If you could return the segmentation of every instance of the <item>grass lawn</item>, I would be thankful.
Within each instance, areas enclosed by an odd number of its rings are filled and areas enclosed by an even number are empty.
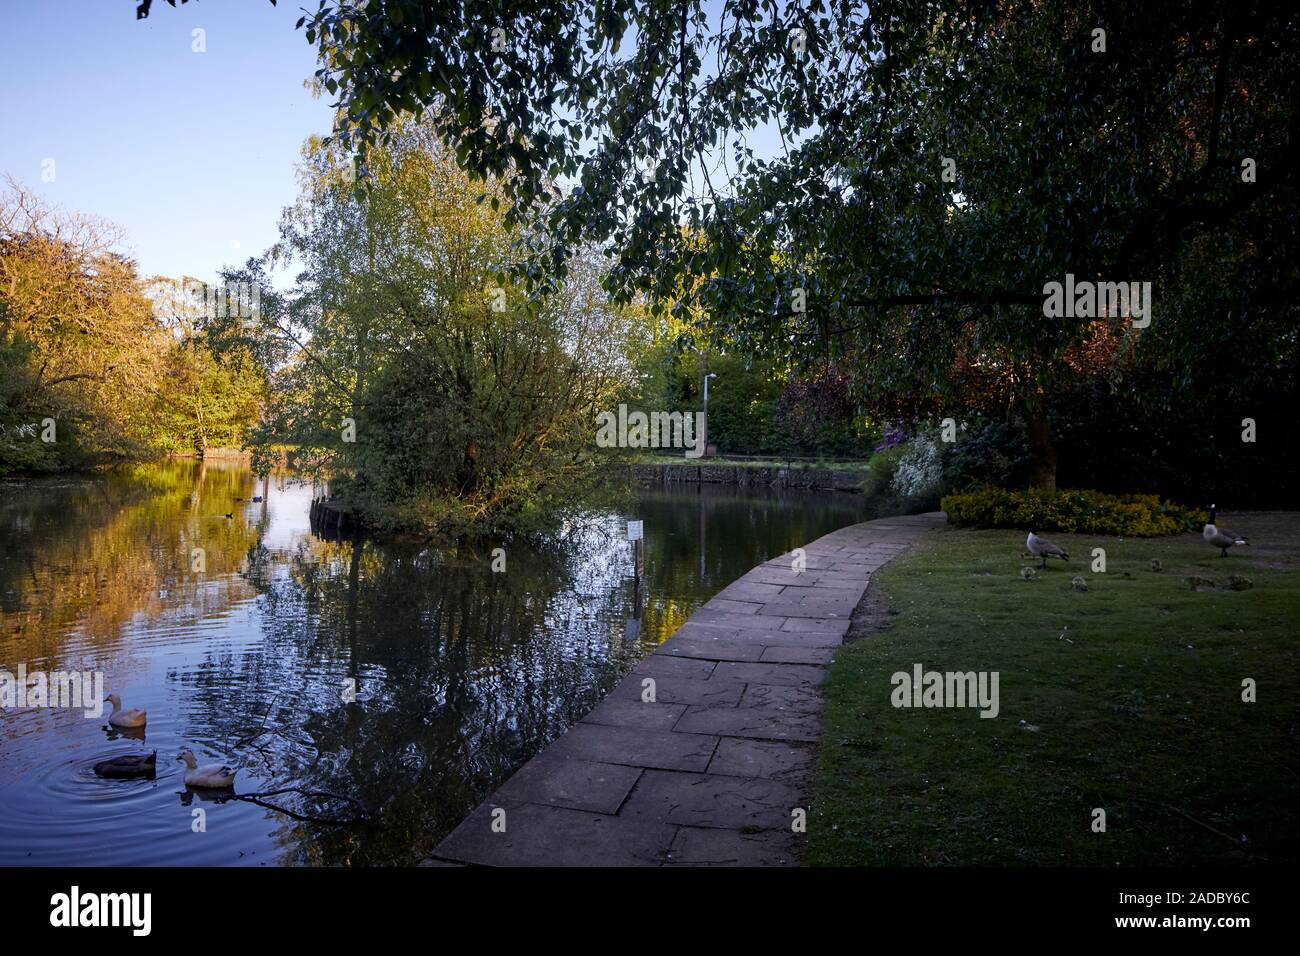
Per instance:
[[[1223,524],[1256,543],[1222,558],[1196,536],[1131,540],[1050,533],[1073,557],[1067,566],[1056,560],[1035,581],[1021,579],[1024,532],[943,529],[877,574],[868,597],[885,626],[840,649],[830,674],[806,861],[813,865],[1123,865],[1295,863],[1300,854],[1300,514],[1225,516]],[[891,675],[919,663],[931,671],[999,671],[1000,715],[982,719],[975,708],[893,708]],[[1092,573],[1090,553],[1095,546],[1106,549],[1107,573]],[[1234,573],[1251,579],[1250,590],[1226,590],[1226,578]],[[1186,577],[1211,578],[1221,590],[1193,591]],[[1243,678],[1257,681],[1257,703],[1242,702]],[[1106,810],[1106,833],[1092,832],[1093,808]],[[1071,589],[1075,574],[1087,579],[1087,592]]]

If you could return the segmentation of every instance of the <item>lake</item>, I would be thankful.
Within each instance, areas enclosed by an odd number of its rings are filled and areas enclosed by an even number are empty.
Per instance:
[[[414,542],[326,540],[312,533],[308,516],[314,487],[282,474],[262,483],[239,463],[171,461],[94,476],[0,483],[0,669],[101,672],[105,691],[149,712],[145,731],[119,732],[77,709],[45,707],[0,710],[0,865],[404,865],[416,863],[505,778],[574,723],[705,601],[756,564],[865,517],[862,496],[689,485],[640,489],[628,508],[594,514],[556,547],[506,546],[504,573],[492,572],[491,543],[459,553]],[[236,794],[293,787],[353,797],[369,810],[368,822],[341,825],[293,816],[221,794],[186,789],[177,755],[189,747],[200,761],[240,767]],[[158,770],[155,779],[102,780],[91,769],[100,760],[155,750]],[[347,802],[295,792],[267,799],[304,817],[338,819],[354,814]],[[644,571],[638,580],[625,527],[629,518],[645,521]]]

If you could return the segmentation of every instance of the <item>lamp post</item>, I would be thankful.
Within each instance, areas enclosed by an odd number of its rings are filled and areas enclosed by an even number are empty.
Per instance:
[[[709,390],[709,380],[713,378],[717,377],[717,373],[710,372],[704,376],[703,389],[703,422],[702,437],[703,453],[707,455],[708,447],[708,412]]]

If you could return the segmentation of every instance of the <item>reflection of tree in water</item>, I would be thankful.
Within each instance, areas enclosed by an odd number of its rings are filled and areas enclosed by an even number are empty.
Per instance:
[[[666,640],[696,608],[753,566],[799,547],[836,528],[862,520],[863,496],[839,493],[751,491],[742,487],[699,484],[674,487],[671,491],[647,489],[640,495],[638,513],[647,523],[646,563],[649,580],[643,638],[656,644]]]
[[[651,530],[641,610],[633,604],[632,557],[620,519],[607,518],[597,532],[581,535],[566,549],[510,547],[506,574],[491,574],[489,556],[458,560],[444,552],[399,543],[304,541],[287,565],[260,546],[249,550],[246,575],[260,590],[265,640],[261,651],[199,670],[214,677],[209,688],[195,675],[195,719],[208,721],[209,737],[259,769],[267,786],[291,784],[358,797],[373,811],[370,825],[335,828],[284,820],[277,838],[299,862],[415,863],[507,776],[592,708],[653,644],[664,640],[692,610],[748,567],[855,519],[860,499],[819,500],[806,518],[792,518],[788,502],[703,488],[694,507],[683,507],[681,494],[646,493],[637,508]],[[645,616],[639,641],[624,639],[626,619]],[[356,681],[357,702],[342,699],[347,679]],[[231,709],[228,682],[239,686],[239,704]],[[328,814],[329,806],[297,807]]]
[[[0,633],[2,659],[58,661],[63,638],[74,627],[93,640],[114,639],[124,624],[141,614],[150,621],[177,607],[187,614],[214,604],[222,608],[243,595],[240,583],[227,577],[257,530],[222,517],[236,509],[235,498],[247,495],[252,482],[246,469],[192,461],[170,462],[118,469],[86,479],[48,479],[15,486],[0,495],[0,609],[6,626]],[[206,574],[195,574],[190,567],[190,550],[205,548]]]
[[[101,480],[31,484],[0,500],[0,596],[5,613],[0,648],[11,660],[55,656],[74,625],[104,649],[130,626],[151,635],[141,661],[179,639],[182,659],[169,673],[185,743],[246,768],[239,790],[293,785],[358,797],[375,813],[370,825],[332,828],[265,812],[287,862],[409,863],[416,861],[512,771],[589,710],[653,645],[665,639],[696,607],[753,565],[858,517],[819,495],[811,507],[715,487],[646,492],[623,516],[597,515],[597,529],[574,532],[568,548],[508,545],[506,574],[491,574],[491,544],[469,556],[402,543],[326,541],[296,535],[267,537],[271,512],[248,501],[259,490],[245,468],[172,461]],[[643,517],[647,532],[646,575],[635,585],[623,518]],[[348,809],[289,800],[286,805],[324,815],[351,815]],[[189,549],[206,548],[207,574],[190,571]],[[357,681],[357,702],[342,699],[347,678]]]
[[[590,535],[577,550],[510,548],[506,574],[491,574],[488,559],[465,564],[416,547],[368,542],[315,542],[300,549],[284,569],[256,547],[250,552],[248,577],[260,588],[265,637],[261,652],[213,660],[189,675],[197,733],[219,746],[233,746],[265,726],[267,732],[233,749],[265,779],[356,796],[372,810],[373,822],[362,829],[287,823],[281,838],[305,862],[412,863],[467,814],[487,792],[589,710],[642,655],[609,622],[622,621],[617,584],[626,569],[615,560],[617,545]],[[356,680],[357,702],[343,701],[346,679]]]

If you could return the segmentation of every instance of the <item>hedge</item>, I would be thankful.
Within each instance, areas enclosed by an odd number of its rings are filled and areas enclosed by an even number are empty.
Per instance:
[[[1199,530],[1208,517],[1204,511],[1162,500],[1156,495],[1113,495],[1091,490],[1014,490],[987,488],[943,496],[941,506],[953,524],[991,527],[1028,528],[1036,522],[1036,530],[1094,534],[1148,537]]]

